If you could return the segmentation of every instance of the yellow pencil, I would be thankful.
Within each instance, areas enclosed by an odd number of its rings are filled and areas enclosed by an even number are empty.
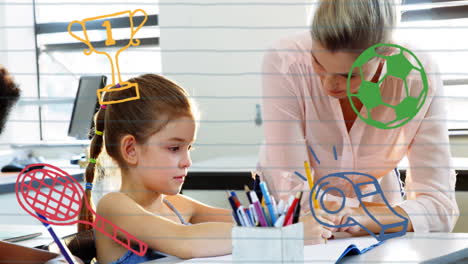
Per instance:
[[[304,161],[304,166],[306,174],[306,175],[310,189],[311,190],[312,190],[314,185],[313,178],[311,172],[310,166],[308,161]],[[315,191],[312,195],[313,207],[315,208],[319,208],[319,206],[318,202],[315,197]],[[327,244],[328,239],[326,238],[324,238],[324,243]]]
[[[306,174],[306,175],[310,189],[311,190],[312,190],[314,185],[313,178],[311,172],[310,166],[308,161],[304,161],[304,166]],[[318,202],[315,198],[315,193],[311,195],[313,195],[313,204],[314,208],[319,208],[319,206]]]
[[[304,166],[306,174],[306,175],[310,189],[311,191],[313,187],[313,180],[311,175],[311,171],[308,161],[304,161]]]

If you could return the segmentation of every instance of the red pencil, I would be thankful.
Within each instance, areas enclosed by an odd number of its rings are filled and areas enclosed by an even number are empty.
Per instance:
[[[300,197],[300,193],[302,192],[298,192],[295,197],[285,216],[285,218],[283,226],[286,226],[290,223],[288,222],[292,222],[292,219],[294,211],[298,203]]]

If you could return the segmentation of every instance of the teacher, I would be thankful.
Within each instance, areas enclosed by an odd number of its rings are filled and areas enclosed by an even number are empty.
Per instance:
[[[445,104],[442,97],[443,84],[435,64],[427,54],[405,43],[393,41],[392,33],[399,19],[393,1],[363,0],[321,0],[318,5],[309,31],[287,37],[279,41],[265,55],[263,65],[263,107],[265,144],[261,151],[259,164],[263,178],[277,199],[284,199],[300,190],[308,190],[309,186],[294,173],[304,174],[304,161],[309,161],[313,170],[314,182],[331,173],[344,172],[357,172],[372,175],[378,180],[387,200],[398,213],[409,219],[408,231],[423,232],[450,232],[458,219],[459,212],[454,191],[456,176],[451,161]],[[426,70],[428,81],[428,91],[426,101],[414,118],[404,125],[393,129],[381,129],[367,124],[356,115],[347,96],[346,85],[347,77],[353,63],[364,50],[378,43],[398,44],[414,52]],[[344,223],[347,217],[352,216],[373,232],[379,232],[380,226],[370,219],[356,200],[356,194],[349,182],[336,180],[330,184],[342,190],[348,202],[342,212],[334,215],[336,224]],[[405,81],[392,76],[387,76],[380,84],[380,92],[384,101],[396,105],[406,96]],[[382,196],[374,195],[364,198],[367,207],[382,225],[401,221],[383,203]],[[362,76],[368,81],[378,83],[386,74],[386,60],[376,57],[362,67]],[[369,112],[374,120],[390,121],[396,117],[389,107],[377,106]],[[422,83],[420,75],[411,74],[406,78],[407,90],[411,96],[421,91]],[[406,173],[405,187],[401,184],[397,166],[406,155],[410,164]],[[350,93],[358,93],[361,81],[361,75],[358,69],[354,69],[350,82]],[[379,54],[390,56],[400,53],[400,49],[383,47],[376,50]],[[357,97],[351,97],[354,105],[364,116],[367,112]],[[330,194],[330,206],[339,207],[340,203],[333,202],[337,198]],[[342,230],[357,234],[364,233],[358,228]],[[353,183],[359,183],[361,177],[349,175]],[[303,208],[309,208],[308,199],[302,199]],[[395,228],[388,232],[402,231]]]

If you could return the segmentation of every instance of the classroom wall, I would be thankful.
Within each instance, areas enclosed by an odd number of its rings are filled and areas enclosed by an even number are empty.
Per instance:
[[[6,59],[7,53],[5,52],[6,48],[6,40],[3,36],[1,39],[0,37],[0,64],[4,64],[6,63]],[[0,34],[2,37],[5,32],[5,29],[2,29],[1,26],[5,25],[5,6],[1,5],[0,6]]]
[[[170,5],[171,0],[162,0],[160,7],[161,44],[163,73],[180,84],[195,97],[201,111],[201,126],[199,130],[197,144],[202,145],[192,153],[194,162],[220,157],[247,156],[256,156],[262,139],[262,127],[255,125],[256,105],[260,104],[261,88],[260,72],[263,52],[275,40],[298,30],[292,27],[300,27],[306,25],[307,9],[302,5],[261,5],[249,4],[251,1],[235,1],[233,5]],[[278,0],[262,0],[255,3],[269,3],[284,2]],[[189,3],[208,3],[211,1],[185,1]],[[291,27],[285,29],[268,29],[267,27],[282,27]]]
[[[454,136],[450,137],[451,150],[453,158],[454,157],[468,157],[468,135],[465,135],[461,136]]]

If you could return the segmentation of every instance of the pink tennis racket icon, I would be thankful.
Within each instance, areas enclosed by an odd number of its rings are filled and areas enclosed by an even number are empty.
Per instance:
[[[89,201],[85,200],[85,205],[95,216],[95,220],[93,223],[77,219],[82,205],[82,197],[84,197],[84,190],[77,180],[64,171],[54,166],[47,164],[30,164],[21,171],[18,176],[15,189],[17,199],[22,208],[32,216],[42,222],[57,225],[69,225],[79,223],[91,225],[94,228],[129,250],[140,256],[144,255],[148,248],[147,244],[139,240],[127,232],[96,213],[89,204]],[[48,220],[38,217],[36,213],[45,216]],[[105,231],[109,225],[112,232]],[[62,185],[63,189],[57,188]]]

